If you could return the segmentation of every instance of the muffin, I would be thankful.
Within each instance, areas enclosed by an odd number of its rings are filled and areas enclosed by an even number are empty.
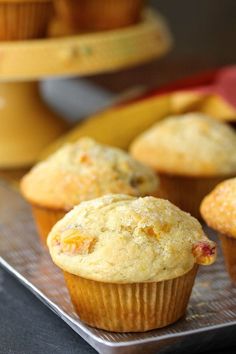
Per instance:
[[[158,181],[153,171],[149,168],[136,161],[125,152],[121,150],[96,143],[93,139],[83,138],[72,144],[67,144],[46,160],[38,164],[27,174],[23,178],[21,184],[21,190],[23,195],[31,204],[41,238],[44,241],[55,222],[61,218],[67,212],[82,201],[96,198],[106,194],[113,193],[117,194],[122,193],[137,196],[142,196],[156,193],[158,185]]]
[[[47,27],[53,11],[53,0],[0,0],[0,40],[20,40],[36,38],[40,38],[45,36],[47,31]]]
[[[236,133],[230,126],[212,119],[209,117],[199,113],[191,113],[178,116],[172,116],[158,123],[138,137],[131,146],[131,153],[135,158],[152,167],[159,173],[160,181],[161,196],[168,199],[182,209],[189,212],[195,217],[200,218],[199,207],[202,199],[207,194],[220,182],[225,179],[236,176]]]
[[[204,199],[201,205],[201,213],[203,218],[209,226],[218,232],[221,240],[223,252],[225,260],[226,267],[231,278],[234,283],[236,283],[236,178],[232,178],[221,183],[208,195]]]
[[[124,27],[134,24],[140,20],[142,10],[145,4],[145,0],[88,0],[87,1],[81,0],[54,0],[55,7],[59,18],[76,31],[77,30],[84,30],[88,31],[101,30],[106,30]]]
[[[206,237],[199,222],[188,214],[182,211],[168,201],[151,197],[133,197],[126,195],[107,195],[96,199],[85,202],[76,207],[54,226],[49,235],[47,241],[51,256],[55,264],[63,270],[66,282],[74,307],[81,320],[91,326],[115,332],[134,332],[145,331],[166,326],[176,321],[184,315],[191,292],[197,270],[199,264],[207,265],[214,262],[216,255],[216,245]]]

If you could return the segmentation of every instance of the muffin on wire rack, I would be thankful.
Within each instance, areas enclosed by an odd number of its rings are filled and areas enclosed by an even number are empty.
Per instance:
[[[216,186],[214,190],[208,195],[204,199],[201,205],[201,213],[204,219],[208,225],[218,232],[221,241],[225,262],[227,270],[232,281],[236,284],[236,177],[225,181]]]
[[[225,179],[236,176],[236,133],[234,129],[224,123],[219,122],[211,118],[200,113],[190,113],[188,114],[168,117],[155,125],[135,139],[130,148],[131,154],[138,160],[152,167],[159,174],[161,195],[194,216],[200,218],[199,208],[203,197],[209,193],[216,185]]]
[[[48,237],[47,241],[51,256],[55,264],[64,271],[66,282],[75,308],[81,320],[94,327],[117,332],[140,332],[166,326],[176,321],[184,315],[189,299],[199,264],[208,265],[214,262],[216,255],[216,245],[206,237],[200,224],[197,220],[165,200],[150,197],[138,198],[125,195],[107,195],[100,198],[85,202],[76,207],[54,226]]]
[[[132,157],[122,150],[99,144],[93,140],[88,138],[83,138],[72,144],[67,144],[46,160],[37,164],[30,172],[23,177],[21,184],[21,189],[22,193],[32,206],[33,211],[41,238],[45,242],[47,235],[55,223],[70,210],[76,205],[85,200],[93,199],[109,193],[123,193],[136,196],[152,195],[156,195],[158,187],[158,179],[153,171],[148,167],[133,159]]]

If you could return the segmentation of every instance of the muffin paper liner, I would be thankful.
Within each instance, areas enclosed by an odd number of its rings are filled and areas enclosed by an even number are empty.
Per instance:
[[[61,210],[57,210],[44,208],[40,206],[32,205],[32,210],[35,221],[40,238],[42,244],[46,246],[46,243],[48,234],[51,230],[51,229],[55,224],[58,221],[66,214],[66,211]]]
[[[202,199],[209,193],[210,193],[215,186],[227,178],[226,176],[208,177],[190,177],[170,175],[160,173],[158,174],[160,181],[160,197],[167,199],[177,206],[181,209],[188,212],[193,216],[199,219],[202,219],[201,215],[199,210]]]
[[[235,284],[236,282],[236,240],[235,238],[230,236],[230,235],[221,234],[218,236],[220,236],[224,257],[226,268],[231,279]]]
[[[10,1],[4,0],[6,1],[0,1],[0,40],[21,40],[35,38],[40,38],[45,36],[47,31],[47,26],[51,17],[53,9],[52,0],[32,0],[26,1],[20,0]]]
[[[90,280],[65,272],[64,273],[67,286],[75,309],[81,320],[93,327],[116,332],[142,332],[166,326],[176,321],[184,315],[191,293],[198,267],[195,265],[192,270],[180,277],[174,279],[158,282],[121,284],[107,283]]]
[[[59,17],[74,28],[85,30],[103,30],[117,28],[127,26],[137,22],[140,20],[141,12],[145,3],[145,0],[102,0],[92,0],[88,1],[80,0],[54,0]]]

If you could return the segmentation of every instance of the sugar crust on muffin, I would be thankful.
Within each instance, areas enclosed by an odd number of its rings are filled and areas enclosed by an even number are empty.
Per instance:
[[[89,279],[105,282],[123,283],[142,282],[153,282],[171,279],[183,275],[193,268],[195,263],[208,265],[214,262],[216,254],[215,244],[206,237],[199,222],[195,219],[166,200],[151,197],[137,198],[125,195],[108,195],[97,199],[84,202],[77,206],[54,226],[48,237],[48,246],[53,260],[59,267],[68,272]]]
[[[236,173],[236,133],[233,128],[200,113],[189,113],[183,115],[175,116],[171,116],[157,123],[134,140],[130,149],[132,155],[139,160],[147,164],[160,172],[177,175],[198,176],[232,175]]]
[[[229,236],[236,238],[236,178],[232,178],[223,182],[216,186],[214,190],[209,194],[205,197],[201,205],[201,213],[204,219],[209,226],[218,231]]]
[[[151,194],[157,190],[158,184],[158,180],[154,172],[148,167],[137,161],[124,151],[116,148],[110,147],[100,144],[89,138],[83,138],[72,144],[67,144],[46,160],[37,164],[23,179],[21,183],[21,189],[22,193],[27,200],[33,204],[41,205],[44,207],[62,209],[70,209],[82,201],[92,199],[110,193],[122,193],[137,196],[141,196]]]

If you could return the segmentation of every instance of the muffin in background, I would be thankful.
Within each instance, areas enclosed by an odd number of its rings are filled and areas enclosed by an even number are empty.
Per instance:
[[[106,30],[124,27],[134,24],[140,20],[142,10],[146,1],[144,0],[87,0],[54,0],[56,12],[59,18],[76,31],[77,30],[93,31],[100,30]]]
[[[100,198],[85,202],[76,207],[54,226],[48,237],[47,242],[53,262],[64,271],[66,281],[75,309],[82,320],[91,326],[117,332],[134,332],[145,331],[166,326],[176,321],[184,315],[191,292],[197,270],[199,264],[208,265],[214,262],[216,255],[216,245],[206,237],[199,222],[188,214],[182,211],[168,201],[151,197],[138,198],[125,195],[107,195]]]
[[[122,193],[136,196],[155,195],[158,188],[158,180],[154,172],[148,167],[135,160],[125,152],[119,149],[110,147],[96,143],[93,139],[83,138],[72,144],[67,144],[46,160],[37,164],[29,173],[24,176],[21,182],[21,190],[23,195],[31,204],[41,238],[44,242],[51,228],[64,214],[83,201],[93,199],[109,193]]]
[[[41,38],[45,36],[47,32],[48,25],[52,15],[53,11],[53,0],[0,0],[0,41],[20,40],[37,38]]]
[[[209,226],[218,232],[220,237],[227,270],[229,274],[232,281],[236,284],[236,178],[232,178],[223,182],[216,186],[214,190],[210,194],[206,196],[202,202],[201,207],[201,213],[203,218]]]
[[[236,175],[236,133],[234,129],[227,125],[212,119],[200,113],[192,113],[188,114],[169,117],[158,123],[135,139],[130,148],[132,156],[155,169],[160,177],[160,184],[161,196],[168,199],[182,209],[189,212],[195,217],[200,218],[199,206],[203,197],[207,194],[219,183],[225,179]]]

